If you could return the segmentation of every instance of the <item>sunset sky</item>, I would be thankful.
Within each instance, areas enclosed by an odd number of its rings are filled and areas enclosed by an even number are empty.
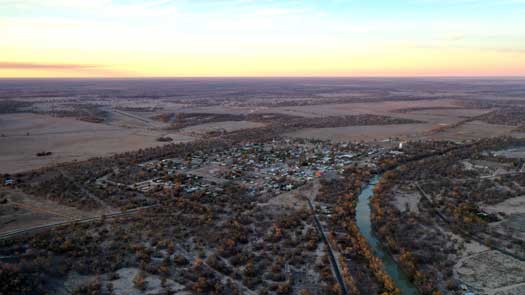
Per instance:
[[[33,77],[196,76],[508,76],[525,75],[525,0],[321,0],[317,1],[251,0],[162,0],[140,1],[78,0],[0,0],[0,77]]]

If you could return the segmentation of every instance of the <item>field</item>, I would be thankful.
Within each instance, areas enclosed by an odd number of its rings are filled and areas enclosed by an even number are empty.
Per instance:
[[[241,130],[247,128],[260,128],[268,124],[243,120],[239,121],[223,121],[189,126],[180,130],[170,130],[168,125],[148,119],[160,112],[125,112],[116,110],[105,123],[91,123],[69,117],[55,117],[44,114],[22,113],[0,115],[0,123],[3,127],[0,139],[0,159],[3,163],[0,172],[7,173],[14,173],[42,167],[51,164],[108,155],[160,145],[156,138],[167,135],[175,142],[183,142],[206,136],[210,133],[222,134]],[[427,137],[442,139],[461,140],[484,137],[488,129],[492,136],[509,134],[513,128],[509,126],[497,125],[480,122],[469,122],[454,128],[434,133],[435,128],[459,122],[463,119],[484,113],[486,110],[465,109],[448,112],[442,110],[436,111],[419,111],[400,113],[396,111],[408,107],[432,107],[436,101],[420,101],[415,102],[377,103],[335,104],[301,107],[291,112],[285,108],[266,108],[262,111],[249,112],[245,109],[227,109],[216,107],[205,109],[211,113],[244,114],[270,113],[307,117],[314,123],[318,117],[348,114],[357,115],[371,114],[386,115],[396,118],[418,120],[422,123],[397,124],[370,126],[353,126],[326,128],[310,128],[295,130],[285,134],[295,137],[342,141],[354,140],[371,141],[379,141],[391,138],[398,138],[403,140]],[[36,154],[43,151],[51,151],[51,155],[37,158]],[[202,112],[199,107],[189,112]]]
[[[398,102],[394,104],[386,103],[371,103],[367,105],[360,104],[359,108],[350,110],[354,112],[374,112],[378,114],[421,121],[421,123],[388,125],[380,126],[354,126],[331,128],[317,128],[305,129],[289,133],[290,137],[311,138],[340,141],[359,140],[367,141],[384,140],[391,138],[397,138],[403,140],[415,140],[425,138],[434,139],[465,140],[489,136],[499,136],[511,133],[513,127],[477,122],[470,122],[440,131],[438,130],[459,123],[467,119],[487,113],[490,110],[476,109],[450,109],[444,110],[440,108],[436,109],[436,101],[418,101],[417,103],[409,102],[404,103]],[[347,105],[329,105],[322,110],[337,113],[346,110]],[[426,110],[417,110],[420,108],[430,108]],[[454,107],[451,103],[450,107]]]
[[[46,166],[52,164],[77,160],[84,160],[92,157],[103,156],[160,145],[156,138],[167,133],[159,130],[153,130],[133,128],[126,128],[115,125],[98,124],[85,122],[71,118],[60,118],[37,114],[19,113],[17,114],[6,114],[0,115],[1,132],[5,136],[0,137],[0,173],[16,173]],[[177,142],[192,141],[191,137],[179,134],[175,135],[169,135]],[[50,156],[39,157],[35,154],[44,151],[52,152]]]
[[[156,140],[160,137],[169,137],[173,143],[238,132],[246,128],[251,129],[271,126],[276,134],[286,134],[293,137],[325,139],[340,141],[354,140],[381,141],[390,138],[405,140],[426,138],[431,139],[467,140],[491,136],[518,134],[513,132],[522,118],[518,112],[499,111],[511,118],[506,122],[498,119],[499,113],[486,117],[482,115],[510,106],[520,106],[524,103],[517,94],[523,86],[523,80],[427,79],[217,79],[205,80],[179,79],[147,79],[139,81],[113,80],[7,80],[0,89],[0,131],[4,136],[0,138],[1,173],[14,173],[42,167],[51,164],[112,154],[164,144]],[[301,127],[306,122],[315,123],[318,118],[352,116],[373,115],[413,120],[418,122],[398,124],[356,124],[349,121],[348,125]],[[223,118],[186,124],[183,130],[170,128],[180,114],[222,114]],[[172,122],[155,120],[158,115],[173,113]],[[279,126],[270,120],[262,118],[267,114],[281,116]],[[295,120],[294,129],[283,126],[287,116]],[[38,152],[52,152],[50,156],[36,157]],[[297,123],[300,118],[306,119],[303,123]]]
[[[221,121],[223,122],[201,124],[184,128],[180,130],[180,133],[191,135],[205,135],[211,132],[224,132],[224,133],[236,131],[253,128],[260,128],[266,125],[257,122],[243,121]]]

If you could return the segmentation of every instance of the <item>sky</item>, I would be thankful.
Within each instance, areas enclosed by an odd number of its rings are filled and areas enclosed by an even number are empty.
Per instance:
[[[0,77],[182,77],[251,76],[525,76],[525,0],[268,0],[153,0],[147,1],[125,0],[0,0]]]

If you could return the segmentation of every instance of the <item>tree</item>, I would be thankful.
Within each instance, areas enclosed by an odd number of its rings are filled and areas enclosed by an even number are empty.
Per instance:
[[[147,283],[145,280],[145,275],[143,271],[139,271],[135,276],[133,279],[133,281],[134,287],[140,290],[144,291],[146,288]]]

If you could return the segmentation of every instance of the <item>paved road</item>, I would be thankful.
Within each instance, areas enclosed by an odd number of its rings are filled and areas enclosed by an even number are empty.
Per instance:
[[[333,270],[336,278],[340,286],[343,295],[347,295],[348,291],[345,283],[342,276],[334,254],[330,244],[326,236],[322,226],[316,214],[315,213],[315,209],[312,204],[308,198],[308,204],[311,210],[312,210],[312,214],[314,218],[315,224],[319,233],[320,233],[323,241],[326,245],[328,250],[329,258]]]

